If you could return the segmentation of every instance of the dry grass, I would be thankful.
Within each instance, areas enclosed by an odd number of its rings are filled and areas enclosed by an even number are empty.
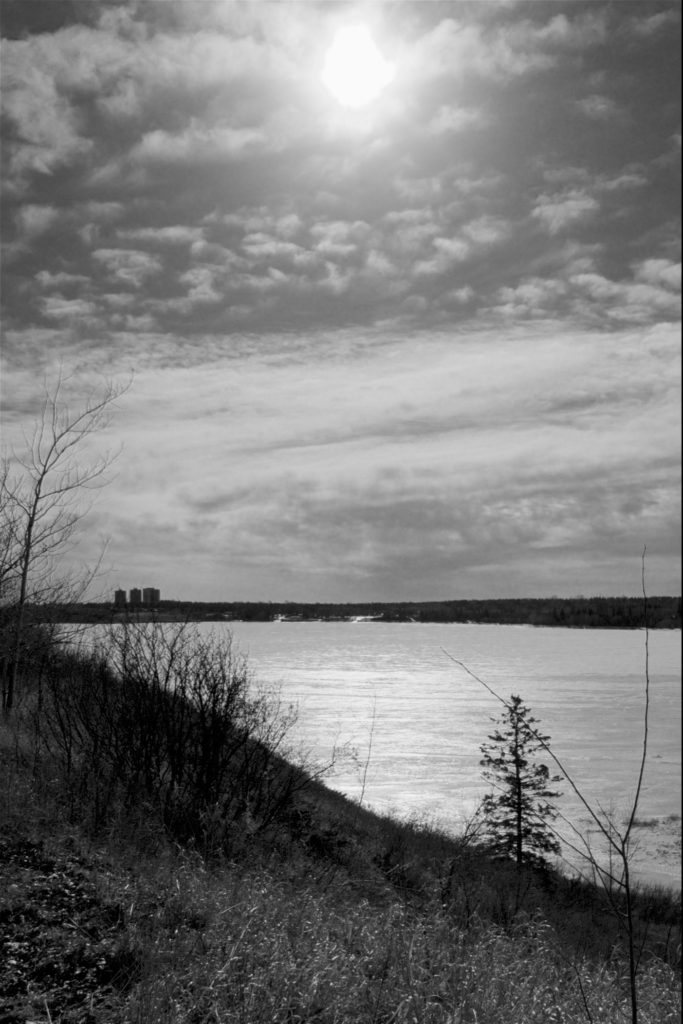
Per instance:
[[[87,929],[105,912],[119,923],[107,949],[108,962],[124,961],[128,972],[119,984],[98,984],[98,974],[91,974],[87,995],[73,977],[71,999],[62,982],[57,1003],[38,977],[27,986],[26,1014],[4,1019],[48,1021],[76,1024],[304,1024],[537,1024],[611,1023],[629,1019],[625,965],[616,955],[609,959],[578,955],[546,920],[521,913],[507,929],[476,911],[466,919],[457,900],[445,905],[438,897],[407,898],[390,884],[370,886],[343,867],[312,859],[296,845],[274,854],[257,840],[247,840],[238,861],[208,865],[197,855],[169,846],[129,821],[109,842],[91,842],[53,819],[42,849],[54,862],[49,878],[65,878],[64,862],[79,864],[82,887],[92,894]],[[641,967],[641,1024],[663,1024],[680,1020],[681,1000],[676,971],[655,957]],[[45,918],[46,888],[35,880],[23,893],[24,913]],[[53,934],[53,946],[65,957],[74,932],[65,921],[65,935]],[[47,827],[44,808],[31,824],[24,804],[23,825],[37,835]],[[97,966],[80,937],[78,965]],[[102,958],[102,934],[95,952]]]
[[[0,872],[0,921],[7,925],[0,965],[0,1020],[5,1024],[33,1021],[43,1024],[459,1024],[615,1024],[629,1019],[627,967],[615,925],[595,890],[551,876],[519,875],[509,866],[491,863],[484,851],[420,825],[379,818],[317,784],[300,795],[288,818],[267,829],[236,831],[221,857],[206,861],[197,850],[171,841],[150,806],[128,807],[95,833],[85,830],[89,815],[74,819],[49,753],[35,749],[29,713],[0,726],[0,825],[6,842]],[[643,952],[639,970],[640,1024],[672,1024],[681,1018],[679,903],[664,892],[642,894]]]
[[[461,1021],[482,1024],[547,1024],[593,1020],[601,1024],[624,1019],[629,1009],[621,966],[568,958],[549,926],[541,921],[521,921],[510,933],[479,920],[466,929],[443,908],[433,905],[414,909],[399,901],[378,906],[349,896],[339,884],[322,893],[316,880],[288,879],[267,867],[245,874],[235,870],[202,877],[179,874],[174,880],[174,896],[147,922],[148,933],[139,937],[149,956],[144,976],[126,1006],[125,1022],[205,1022],[209,1024],[318,1021],[322,1024],[454,1024]],[[652,960],[640,977],[643,1024],[662,1024],[680,1019],[680,1002],[673,971]]]

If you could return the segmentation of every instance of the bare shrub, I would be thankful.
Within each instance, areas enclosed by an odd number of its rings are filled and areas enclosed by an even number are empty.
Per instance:
[[[261,831],[282,816],[293,796],[311,778],[303,769],[285,761],[287,738],[295,717],[292,708],[284,708],[270,695],[256,693],[246,660],[235,648],[230,633],[204,637],[184,626],[172,628],[158,624],[131,623],[111,629],[106,640],[94,652],[55,656],[47,668],[45,705],[41,718],[42,742],[57,755],[67,783],[72,813],[87,806],[93,826],[98,827],[119,810],[145,806],[177,840],[199,842],[210,851],[228,846],[233,825],[239,823],[241,831]]]

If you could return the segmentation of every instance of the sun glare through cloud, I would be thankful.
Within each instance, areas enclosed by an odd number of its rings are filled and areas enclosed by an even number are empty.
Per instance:
[[[162,593],[199,601],[418,601],[640,593],[640,554],[646,542],[651,593],[680,595],[681,378],[680,1],[676,0],[504,3],[411,0],[296,3],[0,2],[2,171],[0,435],[20,449],[44,403],[43,384],[60,375],[73,380],[74,407],[101,379],[134,380],[100,443],[103,451],[122,449],[111,483],[65,565],[76,573],[107,535],[110,582],[154,584]]]
[[[394,78],[396,68],[384,58],[367,27],[360,25],[346,27],[338,31],[327,54],[322,77],[324,83],[341,105],[351,108],[360,108],[375,99]]]

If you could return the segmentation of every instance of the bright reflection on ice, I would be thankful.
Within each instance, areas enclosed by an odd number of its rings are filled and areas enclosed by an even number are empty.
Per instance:
[[[434,819],[458,830],[485,791],[479,768],[480,747],[499,708],[492,697],[442,653],[444,648],[506,697],[518,692],[552,740],[553,747],[586,795],[622,819],[635,787],[642,742],[644,635],[641,631],[575,630],[507,626],[305,622],[301,623],[231,623],[237,641],[260,680],[281,684],[284,699],[298,702],[300,710],[298,729],[302,741],[321,762],[328,758],[334,742],[356,746],[359,759],[342,761],[328,783],[354,797],[358,797],[374,711],[375,725],[364,800],[379,809]],[[651,699],[649,756],[638,818],[648,820],[681,813],[681,668],[680,631],[650,632]],[[675,863],[677,822],[668,835],[654,828],[636,830],[643,873],[653,880],[680,880],[680,839]],[[560,809],[583,829],[584,812],[566,784]]]

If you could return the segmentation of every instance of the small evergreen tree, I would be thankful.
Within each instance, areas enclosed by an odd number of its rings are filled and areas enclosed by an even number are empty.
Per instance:
[[[558,816],[553,801],[562,794],[549,788],[561,780],[561,776],[551,776],[547,765],[534,761],[535,756],[548,742],[550,737],[541,735],[535,727],[536,719],[532,717],[519,696],[512,695],[499,719],[493,719],[496,729],[489,737],[490,742],[481,746],[483,775],[494,787],[495,791],[485,796],[480,807],[485,827],[495,851],[503,856],[514,859],[519,869],[525,864],[542,867],[547,865],[545,855],[560,852],[560,845],[548,825]]]

